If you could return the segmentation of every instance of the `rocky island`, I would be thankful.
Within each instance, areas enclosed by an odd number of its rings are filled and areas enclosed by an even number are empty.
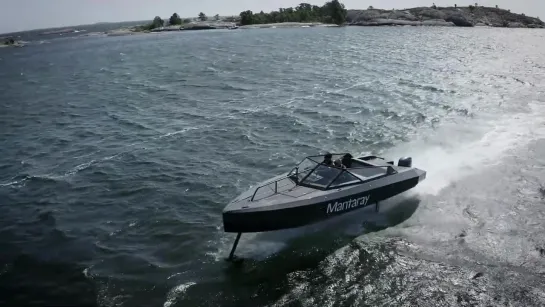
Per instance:
[[[268,13],[262,12],[255,14],[251,11],[247,11],[241,12],[238,16],[220,17],[219,15],[209,18],[205,13],[201,12],[197,18],[189,18],[183,19],[175,12],[168,20],[164,20],[157,15],[151,23],[108,32],[107,35],[128,35],[142,33],[199,30],[228,29],[262,28],[283,27],[306,27],[329,26],[336,26],[343,25],[346,21],[346,10],[343,5],[337,0],[331,0],[322,6],[318,6],[305,3],[302,3],[295,8],[284,8]]]
[[[20,41],[18,41],[11,37],[6,37],[8,38],[0,38],[0,48],[5,47],[24,47],[25,45]]]
[[[216,15],[212,18],[201,12],[198,17],[182,19],[176,12],[168,20],[164,20],[157,16],[151,23],[109,32],[107,35],[126,35],[156,32],[196,30],[223,29],[277,28],[296,27],[343,26],[430,26],[471,27],[480,26],[518,28],[545,28],[545,23],[538,18],[530,17],[523,14],[512,13],[509,9],[504,9],[497,7],[488,7],[473,5],[462,7],[455,5],[451,7],[438,7],[434,4],[429,7],[420,7],[404,9],[393,9],[389,10],[370,7],[366,10],[346,9],[344,5],[337,0],[332,0],[320,6],[303,3],[293,8],[282,8],[277,11],[255,13],[249,10],[242,12],[237,16],[223,17]]]
[[[132,29],[131,31],[159,32],[167,31],[215,29],[290,27],[341,26],[430,26],[471,27],[480,26],[518,28],[545,28],[545,23],[538,18],[530,17],[523,14],[512,13],[509,9],[504,9],[497,7],[488,7],[473,5],[462,7],[455,5],[451,7],[438,7],[434,4],[429,7],[418,7],[414,8],[385,10],[371,7],[365,10],[346,9],[338,0],[332,0],[320,6],[303,3],[294,8],[282,8],[277,11],[255,13],[251,11],[245,11],[236,16],[223,19],[217,15],[211,21],[204,13],[200,13],[197,19],[188,19],[182,20],[176,13],[166,22],[157,16],[151,24]]]
[[[371,7],[364,9],[348,9],[338,0],[331,0],[320,6],[306,3],[302,3],[295,7],[284,8],[266,13],[262,11],[258,13],[247,10],[235,16],[221,16],[217,15],[210,17],[203,12],[192,18],[183,18],[176,13],[166,19],[156,16],[151,22],[124,22],[102,27],[94,25],[84,26],[78,26],[78,31],[74,28],[55,29],[25,38],[24,42],[13,38],[16,34],[5,37],[0,37],[0,47],[22,47],[34,39],[43,40],[37,36],[54,36],[58,35],[66,37],[79,36],[119,36],[176,31],[230,29],[280,28],[301,27],[305,28],[316,27],[373,26],[435,26],[458,27],[493,27],[516,28],[545,28],[545,23],[537,17],[530,17],[523,14],[512,13],[509,9],[497,7],[487,7],[475,5],[464,6],[438,7],[434,4],[428,7],[419,7],[403,9],[382,9]]]
[[[498,27],[521,28],[545,28],[545,23],[538,18],[529,17],[524,14],[516,14],[504,9],[497,7],[489,7],[475,6],[471,5],[467,7],[438,7],[434,5],[430,7],[422,7],[399,10],[394,9],[390,10],[377,9],[370,7],[366,10],[347,10],[347,25],[362,26],[455,26],[466,27],[483,26]]]

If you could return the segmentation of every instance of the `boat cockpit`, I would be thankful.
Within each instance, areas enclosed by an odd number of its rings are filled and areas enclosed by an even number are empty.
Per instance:
[[[377,165],[364,160],[364,158],[350,158],[349,166],[328,162],[327,155],[308,156],[289,172],[288,177],[297,185],[322,190],[335,189],[347,186],[363,183],[384,176],[396,173],[395,169],[390,164],[382,165]],[[329,154],[332,161],[341,161],[351,156],[344,153],[342,154]]]

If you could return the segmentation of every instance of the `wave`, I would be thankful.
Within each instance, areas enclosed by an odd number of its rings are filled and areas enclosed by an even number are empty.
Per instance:
[[[182,85],[183,87],[194,88],[198,88],[214,90],[233,91],[250,92],[254,90],[246,88],[241,85],[234,85],[226,83],[216,84],[209,84],[211,83],[203,84],[191,84],[186,82]]]
[[[30,183],[33,184],[41,184],[65,182],[67,178],[90,168],[95,165],[114,159],[124,154],[126,154],[129,152],[124,152],[105,157],[98,159],[94,159],[84,163],[79,164],[61,174],[57,174],[33,175],[19,175],[15,177],[10,181],[2,183],[0,183],[0,187],[13,187],[20,188]]]
[[[391,239],[356,241],[328,256],[315,271],[300,271],[289,274],[288,281],[291,287],[290,291],[275,302],[267,306],[283,306],[288,305],[311,306],[319,305],[332,306],[348,302],[355,305],[363,304],[378,305],[386,303],[399,305],[399,302],[404,302],[401,306],[434,306],[438,302],[448,306],[456,306],[462,303],[473,305],[508,305],[524,301],[524,305],[539,306],[545,304],[541,290],[534,285],[533,278],[527,273],[506,272],[506,268],[485,266],[476,263],[463,265],[416,257],[418,247],[401,239]],[[509,281],[505,281],[506,273],[509,277]]]
[[[400,85],[406,85],[412,88],[420,89],[424,91],[426,91],[444,93],[448,92],[449,93],[455,93],[455,91],[451,90],[444,90],[432,85],[429,85],[419,84],[409,80],[399,79],[401,80],[397,83]]]
[[[149,127],[142,123],[141,122],[132,120],[127,118],[122,115],[120,115],[113,113],[108,113],[108,116],[123,125],[136,128],[143,130],[148,130],[157,131],[157,130],[151,127]]]
[[[54,285],[37,295],[27,291],[25,297],[41,297],[46,304],[62,301],[74,305],[265,305],[272,300],[277,305],[438,305],[475,305],[498,304],[539,303],[539,272],[530,283],[524,270],[540,271],[543,258],[541,237],[542,171],[526,165],[543,163],[514,155],[541,150],[528,144],[544,136],[542,78],[535,62],[542,62],[538,41],[530,32],[516,33],[516,39],[537,48],[511,48],[506,44],[512,33],[493,30],[482,33],[457,29],[351,28],[271,31],[265,39],[261,33],[229,31],[198,34],[153,36],[159,41],[136,37],[79,39],[40,46],[38,54],[21,50],[3,55],[2,81],[8,85],[5,119],[11,118],[3,145],[1,192],[7,196],[0,219],[7,229],[24,235],[2,250],[70,260],[61,266],[84,262],[91,292],[69,282],[51,283],[52,278],[63,278],[56,267],[23,264],[6,281],[22,276],[27,280],[24,289],[38,289],[44,284]],[[239,254],[248,259],[242,271],[226,269],[221,259],[228,254],[234,238],[221,230],[221,209],[231,199],[251,185],[289,168],[302,157],[327,150],[383,155],[392,159],[412,155],[415,166],[429,171],[427,181],[391,203],[392,210],[378,213],[363,211],[343,220],[277,233],[242,236]],[[31,81],[41,80],[31,91],[20,90],[27,80],[19,74],[32,70]],[[74,289],[80,295],[93,292],[90,303],[71,298],[64,289]],[[228,51],[203,54],[213,46]],[[506,173],[506,160],[519,168]],[[417,39],[399,40],[408,33]],[[26,165],[4,166],[26,160]],[[40,274],[17,274],[31,270]],[[171,52],[181,45],[184,52]],[[484,181],[481,173],[491,173]]]
[[[19,188],[23,187],[30,182],[34,183],[43,182],[47,182],[52,183],[66,180],[67,178],[105,162],[117,159],[123,156],[128,156],[137,151],[146,149],[145,145],[155,140],[166,139],[178,135],[184,134],[191,131],[206,129],[210,125],[204,125],[200,126],[190,127],[184,129],[172,132],[161,134],[138,143],[132,143],[121,148],[122,150],[115,154],[96,158],[87,161],[76,165],[61,173],[52,173],[40,175],[21,174],[6,182],[0,183],[0,187],[15,187]],[[101,150],[99,150],[80,156],[75,156],[72,158],[83,158],[95,155]],[[9,167],[9,164],[4,166]]]
[[[51,175],[19,175],[7,182],[0,183],[0,187],[22,187],[29,183],[38,184],[53,184],[62,181],[62,177]]]
[[[175,287],[170,290],[167,296],[167,299],[163,305],[164,307],[168,307],[172,306],[178,302],[183,300],[183,295],[187,290],[190,287],[196,284],[195,282],[186,282]]]
[[[176,131],[167,133],[160,136],[158,137],[161,138],[167,138],[169,137],[178,135],[195,130],[199,130],[211,126],[198,126],[196,127],[189,127]]]

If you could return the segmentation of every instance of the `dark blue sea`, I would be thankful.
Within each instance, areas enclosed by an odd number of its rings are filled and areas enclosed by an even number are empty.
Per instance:
[[[388,27],[384,28],[345,27],[200,31],[136,35],[120,37],[78,36],[50,39],[39,38],[22,48],[0,48],[0,306],[518,306],[545,306],[545,52],[545,31],[524,29]],[[221,211],[229,201],[256,183],[291,169],[302,157],[330,151],[381,155],[392,160],[411,155],[414,166],[427,171],[427,179],[416,188],[384,203],[379,213],[365,209],[334,220],[297,229],[242,236],[236,255],[246,260],[237,266],[224,261],[236,236],[223,233]]]

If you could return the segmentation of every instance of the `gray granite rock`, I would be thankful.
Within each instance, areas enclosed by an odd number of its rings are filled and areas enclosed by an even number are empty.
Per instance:
[[[528,28],[545,28],[545,23],[537,18],[529,17],[522,14],[516,14],[509,11],[498,8],[484,7],[478,6],[476,7],[419,7],[401,10],[383,10],[379,9],[357,10],[348,10],[347,21],[348,25],[373,26],[383,26],[390,25],[395,26],[399,25],[426,26],[432,25],[437,26],[458,26],[465,27],[482,26],[505,27]]]

